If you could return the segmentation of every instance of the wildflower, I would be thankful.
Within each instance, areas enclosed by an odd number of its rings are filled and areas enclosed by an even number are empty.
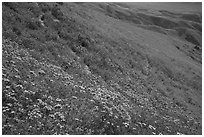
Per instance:
[[[42,70],[40,70],[38,71],[39,75],[43,75],[43,77],[46,73]]]
[[[61,109],[62,108],[61,104],[58,104],[53,107],[56,109]]]
[[[151,125],[149,125],[149,128],[155,130],[156,128]]]
[[[76,96],[72,96],[73,99],[77,99],[77,97]]]

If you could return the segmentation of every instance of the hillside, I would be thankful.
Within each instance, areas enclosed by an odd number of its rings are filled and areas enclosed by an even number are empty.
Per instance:
[[[168,134],[172,135],[179,134],[198,135],[202,134],[202,15],[200,11],[179,12],[169,8],[156,10],[146,9],[148,5],[141,6],[128,3],[65,3],[61,2],[53,3],[4,3],[2,5],[2,119],[2,134],[13,135],[21,134],[26,135],[61,134],[100,134],[141,135]]]

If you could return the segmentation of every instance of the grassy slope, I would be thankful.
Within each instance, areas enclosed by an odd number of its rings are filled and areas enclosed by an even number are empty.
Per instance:
[[[84,4],[66,3],[62,4],[48,3],[4,3],[3,6],[3,73],[2,89],[3,111],[3,134],[181,134],[201,134],[201,65],[187,56],[183,51],[178,50],[175,46],[179,45],[183,46],[184,42],[174,38],[169,38],[161,34],[139,28],[132,24],[130,19],[126,20],[126,15],[121,19],[115,19],[119,14],[115,14],[107,15],[99,4],[91,3]],[[115,10],[111,8],[108,10]]]

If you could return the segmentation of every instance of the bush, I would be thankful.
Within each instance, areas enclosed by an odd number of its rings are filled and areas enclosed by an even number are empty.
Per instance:
[[[4,5],[9,8],[15,12],[17,12],[16,7],[17,9],[17,3],[9,2],[3,2],[3,6]]]
[[[65,40],[71,40],[73,38],[68,34],[69,33],[65,31],[67,30],[62,29],[62,30],[58,32],[59,37]]]
[[[26,27],[32,30],[37,30],[40,26],[41,28],[40,22],[27,21],[26,23]]]
[[[78,36],[78,40],[82,47],[89,48],[90,46],[90,39],[87,37],[81,35],[81,34],[79,35]]]
[[[88,66],[97,65],[97,63],[101,61],[100,57],[95,53],[92,53],[88,54],[88,55],[84,57],[84,63]]]
[[[61,8],[55,7],[53,9],[52,7],[51,13],[56,19],[61,20],[63,19],[63,14],[60,9]]]
[[[69,45],[72,51],[76,53],[76,55],[80,56],[84,56],[87,52],[87,50],[83,47],[77,43],[73,43]]]
[[[13,31],[15,34],[19,36],[20,34],[21,36],[21,30],[20,32],[19,28],[15,27],[13,27]]]
[[[201,50],[201,48],[200,47],[196,45],[194,48],[197,50]]]

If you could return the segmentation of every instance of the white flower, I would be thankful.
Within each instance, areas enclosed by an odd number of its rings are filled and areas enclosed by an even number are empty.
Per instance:
[[[61,104],[58,104],[53,107],[56,109],[61,109],[62,105],[61,107]]]
[[[73,99],[77,99],[77,97],[76,96],[72,96]]]
[[[40,70],[37,72],[41,75],[45,75],[46,74],[45,71],[41,70]]]
[[[155,130],[156,128],[151,125],[149,125],[149,128]]]
[[[61,102],[62,100],[58,98],[56,100],[57,102]]]

